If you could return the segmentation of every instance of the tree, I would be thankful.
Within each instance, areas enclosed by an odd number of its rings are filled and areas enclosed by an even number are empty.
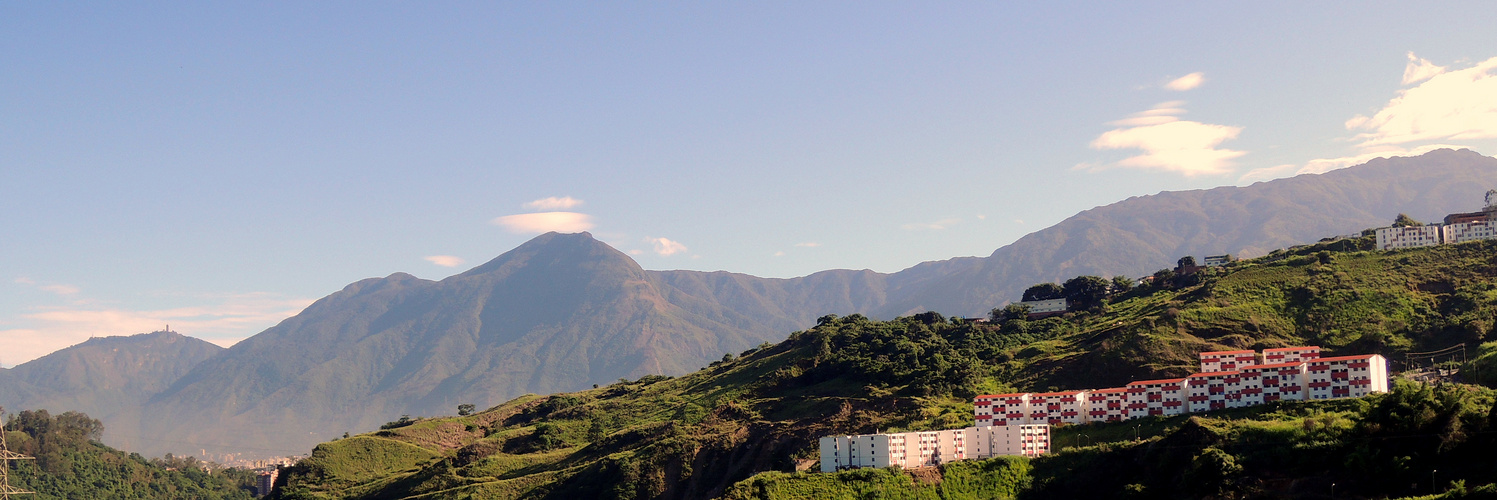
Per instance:
[[[1125,293],[1131,290],[1134,286],[1134,280],[1122,275],[1118,275],[1113,277],[1111,281],[1112,293],[1117,294]]]
[[[471,415],[476,408],[475,404],[466,403],[458,405],[458,416],[466,416]]]
[[[1008,320],[1017,319],[1026,319],[1031,307],[1026,305],[1015,303],[1011,303],[1002,308],[995,308],[990,311],[990,320],[994,323],[1000,323]]]
[[[1155,289],[1168,289],[1174,287],[1176,275],[1174,271],[1169,269],[1162,269],[1157,271],[1152,275],[1153,277],[1152,284]]]
[[[1047,300],[1065,297],[1062,286],[1052,283],[1041,283],[1032,286],[1025,290],[1022,297],[1022,301],[1030,301]]]
[[[1391,227],[1412,227],[1423,226],[1424,224],[1412,218],[1406,214],[1400,213],[1395,219]]]
[[[1177,269],[1184,269],[1196,267],[1197,265],[1196,261],[1193,256],[1186,255],[1188,256],[1181,257],[1177,262]]]
[[[1110,287],[1110,281],[1097,276],[1079,276],[1066,281],[1062,286],[1063,295],[1069,302],[1073,310],[1097,308],[1102,305],[1102,301],[1107,297]]]

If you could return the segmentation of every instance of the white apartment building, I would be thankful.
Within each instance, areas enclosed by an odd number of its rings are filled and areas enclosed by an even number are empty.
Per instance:
[[[1086,413],[1088,422],[1108,422],[1119,421],[1127,419],[1127,401],[1128,395],[1127,388],[1094,389],[1088,393],[1088,405],[1089,409]]]
[[[989,458],[1000,455],[1017,455],[1034,456],[1049,452],[1049,425],[1019,425],[1015,426],[991,426],[933,431],[823,437],[819,440],[822,473],[851,468],[899,466],[905,468],[927,467],[970,458]]]
[[[1258,405],[1277,401],[1357,397],[1388,390],[1386,361],[1382,356],[1370,355],[1320,358],[1320,347],[1300,346],[1264,350],[1261,354],[1246,350],[1200,353],[1203,372],[1183,378],[1137,381],[1120,388],[1042,393],[1022,393],[978,396],[973,402],[977,426],[1017,426],[1029,424],[1071,424],[1124,420],[1149,416],[1165,416]]]
[[[1387,392],[1386,359],[1379,355],[1370,355],[1348,356],[1323,358],[1306,363],[1308,383],[1305,399],[1314,400],[1365,396],[1372,393]]]
[[[1148,416],[1167,415],[1177,415],[1185,412],[1183,383],[1185,378],[1139,381],[1126,384],[1128,419]]]
[[[1087,421],[1088,402],[1087,391],[1065,391],[1063,392],[1037,393],[1031,394],[1029,399],[1030,419],[1028,423],[1053,425],[1061,423],[1074,424],[1079,424]]]
[[[1187,411],[1192,413],[1228,408],[1227,380],[1240,378],[1242,372],[1234,371],[1225,372],[1221,371],[1194,374],[1186,378],[1187,392]]]
[[[1497,222],[1487,220],[1479,221],[1448,224],[1441,226],[1443,244],[1452,244],[1497,238]]]
[[[1244,370],[1248,372],[1257,372],[1259,376],[1259,386],[1262,392],[1259,400],[1264,404],[1282,400],[1304,400],[1306,363],[1302,361],[1268,364],[1250,367]]]
[[[1030,410],[1029,403],[1031,395],[1027,393],[1019,394],[985,395],[976,397],[974,401],[976,426],[1003,425],[1022,425],[1030,423]]]
[[[1032,457],[1050,452],[1050,426],[1042,424],[1026,424],[1022,425],[995,427],[970,427],[963,429],[970,457],[976,459],[1007,455],[1018,455]]]
[[[1064,298],[1053,299],[1030,301],[1023,301],[1019,304],[1029,308],[1028,315],[1032,317],[1037,316],[1059,314],[1068,311],[1068,301]]]
[[[1263,350],[1261,364],[1270,365],[1285,363],[1296,363],[1319,358],[1319,347],[1315,346],[1303,346],[1301,347],[1292,347],[1268,349]]]
[[[1392,227],[1380,228],[1376,230],[1376,248],[1382,250],[1422,247],[1438,245],[1445,242],[1441,225],[1426,225],[1422,226]]]
[[[1250,350],[1236,350],[1232,351],[1204,352],[1199,354],[1200,364],[1200,371],[1204,373],[1228,371],[1237,371],[1242,367],[1249,366],[1256,364],[1257,354]]]

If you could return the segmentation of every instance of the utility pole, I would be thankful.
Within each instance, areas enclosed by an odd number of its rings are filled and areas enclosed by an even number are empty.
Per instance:
[[[28,460],[33,460],[34,458],[9,451],[3,427],[3,408],[0,408],[0,500],[9,500],[14,495],[34,494],[34,492],[27,491],[12,487],[9,483],[9,470],[11,461]]]

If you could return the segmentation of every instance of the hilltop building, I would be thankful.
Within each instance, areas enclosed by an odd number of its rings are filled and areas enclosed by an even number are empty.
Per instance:
[[[1443,224],[1432,224],[1420,226],[1388,227],[1375,229],[1377,249],[1386,250],[1440,245],[1492,239],[1497,239],[1497,207],[1489,206],[1481,212],[1447,214],[1443,220]]]
[[[1223,266],[1236,260],[1231,254],[1222,254],[1224,255],[1206,256],[1204,258],[1204,265],[1207,267],[1218,267]]]
[[[1063,298],[1028,301],[1022,301],[1018,304],[1028,307],[1028,319],[1034,319],[1063,314],[1068,310],[1069,305],[1067,299]]]

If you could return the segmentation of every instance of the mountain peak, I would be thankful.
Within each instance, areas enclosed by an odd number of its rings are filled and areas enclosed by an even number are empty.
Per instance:
[[[497,257],[457,276],[473,276],[503,271],[511,271],[518,267],[540,264],[549,265],[576,265],[601,261],[613,261],[626,267],[639,268],[638,264],[625,254],[596,239],[589,232],[567,233],[559,233],[553,231],[540,235]]]

